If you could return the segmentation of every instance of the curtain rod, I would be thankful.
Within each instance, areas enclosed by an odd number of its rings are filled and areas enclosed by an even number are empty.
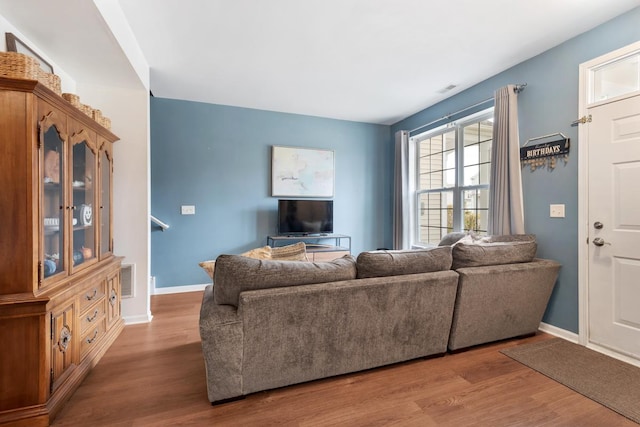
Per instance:
[[[409,131],[410,134],[414,132],[446,119],[447,120],[454,116],[466,111],[484,104],[494,100],[494,97],[483,100],[477,103],[464,108],[452,113],[450,113],[444,116],[425,124],[418,127]],[[514,90],[515,93],[519,93],[523,91],[527,85],[527,83],[522,83],[524,84],[519,84],[515,85]]]

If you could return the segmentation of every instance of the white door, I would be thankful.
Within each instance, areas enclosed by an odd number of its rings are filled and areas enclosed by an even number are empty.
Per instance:
[[[636,95],[591,107],[587,111],[592,117],[592,122],[588,124],[588,260],[588,284],[589,342],[640,361],[640,95]]]

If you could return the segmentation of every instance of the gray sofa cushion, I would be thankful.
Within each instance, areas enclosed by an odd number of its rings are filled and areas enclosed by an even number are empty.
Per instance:
[[[537,237],[533,234],[517,234],[515,235],[495,235],[485,236],[481,238],[481,242],[489,243],[502,242],[520,242],[518,241],[535,242]]]
[[[263,260],[249,258],[237,255],[220,255],[216,260],[216,265],[214,283],[214,301],[218,304],[224,304],[238,306],[238,299],[241,292],[251,290],[273,288],[347,280],[356,278],[356,268],[355,259],[350,255],[328,262],[311,263],[311,262]]]
[[[459,277],[458,288],[453,321],[449,342],[449,349],[454,350],[536,332],[539,326],[558,275],[560,264],[550,260],[535,259],[531,262],[458,269]]]
[[[452,263],[452,254],[450,245],[428,249],[410,250],[389,250],[362,252],[358,255],[357,262],[357,274],[358,278],[382,277],[400,275],[423,273],[450,270]]]
[[[453,247],[453,259],[452,268],[456,269],[464,267],[471,267],[497,265],[529,262],[533,260],[536,254],[537,246],[537,242],[529,240],[530,241],[502,241],[484,242],[480,241],[472,243],[458,242]]]

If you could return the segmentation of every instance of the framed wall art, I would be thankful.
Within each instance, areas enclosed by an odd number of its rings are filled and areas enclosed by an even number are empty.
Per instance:
[[[48,73],[53,74],[53,67],[46,61],[34,51],[13,34],[8,32],[5,33],[6,41],[7,51],[12,52],[22,53],[38,60],[40,64],[40,68]]]
[[[334,151],[330,150],[281,146],[272,146],[272,197],[321,197],[326,198],[334,196],[334,187],[335,165]]]

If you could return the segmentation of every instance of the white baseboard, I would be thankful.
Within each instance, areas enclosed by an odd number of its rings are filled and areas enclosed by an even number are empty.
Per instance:
[[[133,316],[129,316],[123,317],[126,326],[127,325],[140,324],[152,322],[153,316],[150,312],[145,315]]]
[[[640,359],[625,355],[593,343],[587,343],[585,346],[590,349],[630,364],[635,366],[640,367]],[[577,344],[580,344],[579,339],[579,335],[574,333],[545,323],[541,323],[539,329],[539,330],[564,339]]]
[[[540,330],[547,333],[564,339],[574,343],[579,343],[579,335],[564,329],[558,328],[558,327],[541,322],[539,329]]]
[[[179,293],[188,292],[203,291],[206,286],[210,285],[210,282],[205,284],[187,285],[183,286],[163,287],[158,288],[158,287],[152,289],[152,295],[158,295]]]
[[[640,368],[640,359],[636,358],[625,355],[609,349],[605,347],[593,343],[589,343],[586,347],[616,359],[622,361]]]

